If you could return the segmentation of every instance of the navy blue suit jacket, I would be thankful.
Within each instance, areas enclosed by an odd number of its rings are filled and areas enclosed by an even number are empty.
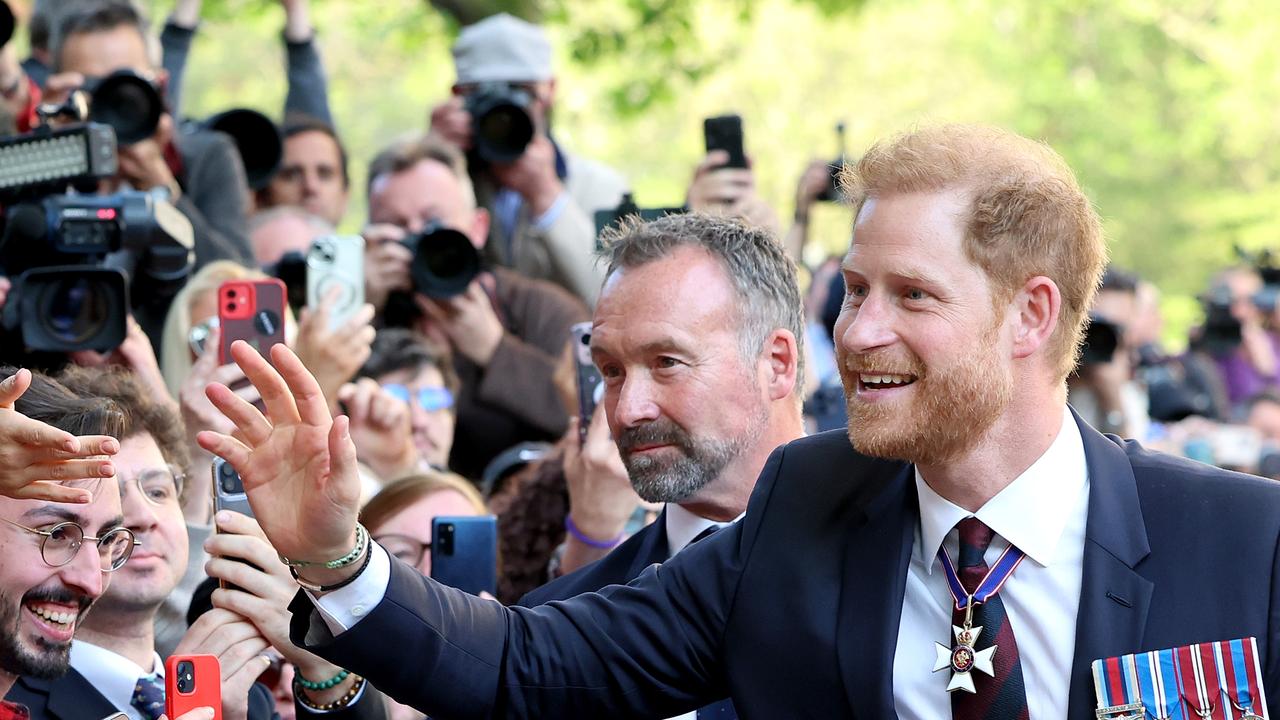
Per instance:
[[[666,718],[731,694],[742,719],[894,717],[892,669],[906,577],[919,510],[910,465],[858,455],[841,430],[798,440],[774,451],[763,471],[743,520],[643,573],[629,584],[530,609],[503,607],[439,585],[394,560],[387,594],[377,607],[349,630],[333,638],[304,594],[294,599],[293,640],[370,679],[387,694],[441,718]],[[1093,719],[1094,700],[1088,665],[1093,659],[1190,643],[1257,636],[1267,695],[1280,699],[1280,484],[1145,450],[1136,444],[1101,435],[1081,423],[1091,486],[1068,718]],[[386,651],[389,637],[396,637],[395,653]]]
[[[571,573],[551,581],[529,592],[519,600],[518,605],[525,607],[532,607],[556,600],[565,600],[584,593],[597,591],[609,585],[628,583],[650,565],[662,563],[668,560],[670,554],[665,529],[665,509],[654,522],[642,528],[602,558]]]

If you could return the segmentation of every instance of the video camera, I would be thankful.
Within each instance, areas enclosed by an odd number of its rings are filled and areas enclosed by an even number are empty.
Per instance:
[[[13,282],[0,316],[0,346],[5,353],[64,352],[87,349],[109,351],[124,341],[130,310],[141,304],[130,299],[170,296],[183,284],[193,264],[191,223],[160,194],[127,190],[104,196],[80,193],[95,192],[101,180],[116,175],[116,134],[110,125],[89,122],[56,129],[43,125],[29,133],[0,139],[0,273]],[[41,109],[41,118],[73,112],[84,121],[84,99],[60,107]]]
[[[1080,359],[1080,366],[1108,364],[1113,360],[1120,344],[1121,332],[1119,326],[1092,312],[1087,326]]]
[[[1195,348],[1215,357],[1220,357],[1233,351],[1242,343],[1242,329],[1240,321],[1232,314],[1233,299],[1231,288],[1225,285],[1219,285],[1212,288],[1200,299],[1206,317]],[[1251,254],[1237,246],[1233,249],[1238,259],[1254,268],[1263,279],[1263,287],[1249,299],[1262,314],[1270,316],[1274,314],[1280,301],[1280,267],[1272,251],[1265,249]]]
[[[505,82],[479,83],[464,99],[464,107],[471,117],[473,144],[473,152],[482,160],[489,163],[508,164],[514,162],[522,155],[534,136],[535,130],[534,120],[530,110],[535,96],[521,85]]]
[[[835,127],[839,149],[839,156],[828,165],[828,180],[826,188],[820,194],[816,196],[816,200],[826,202],[839,202],[843,200],[843,196],[840,186],[840,175],[846,163],[845,138],[845,122],[838,122]]]

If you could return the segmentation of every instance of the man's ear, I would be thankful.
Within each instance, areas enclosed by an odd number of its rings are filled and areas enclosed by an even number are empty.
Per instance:
[[[764,381],[770,400],[780,400],[792,396],[796,388],[801,357],[801,352],[796,337],[787,329],[777,328],[766,337],[762,351],[761,359],[766,364]]]
[[[1035,353],[1048,342],[1058,325],[1062,301],[1060,292],[1056,284],[1050,278],[1043,276],[1036,276],[1027,280],[1013,298],[1013,309],[1017,321],[1014,338],[1013,357],[1019,359],[1027,357]]]

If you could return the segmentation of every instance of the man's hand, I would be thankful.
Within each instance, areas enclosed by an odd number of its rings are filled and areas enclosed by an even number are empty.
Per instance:
[[[168,19],[169,22],[181,28],[188,29],[195,29],[200,22],[202,0],[177,0],[173,10]]]
[[[722,166],[729,161],[728,153],[723,150],[714,150],[709,153],[695,169],[694,175],[687,192],[687,204],[693,212],[718,215],[726,215],[728,209],[756,191],[753,170],[742,168],[727,168]]]
[[[175,649],[174,655],[207,654],[216,656],[220,666],[222,686],[222,716],[227,720],[246,720],[249,689],[258,676],[269,666],[269,659],[261,653],[268,648],[268,642],[251,622],[228,610],[215,608],[203,615],[193,623]]]
[[[22,369],[0,382],[0,494],[17,499],[33,499],[51,502],[72,503],[86,503],[92,500],[90,491],[63,485],[67,481],[114,477],[115,465],[106,457],[119,451],[118,440],[105,436],[76,436],[25,416],[15,409],[15,403],[30,386],[33,377],[28,370]]]
[[[335,409],[340,388],[351,379],[370,356],[375,333],[372,323],[375,311],[371,304],[364,305],[342,325],[335,329],[330,328],[330,314],[341,290],[334,286],[315,311],[309,308],[302,309],[295,346],[296,354],[318,382],[331,409]]]
[[[242,370],[235,363],[218,364],[220,328],[212,328],[205,343],[205,352],[198,357],[179,391],[179,404],[184,423],[191,435],[190,440],[194,443],[195,433],[201,430],[209,430],[230,436],[235,426],[213,405],[206,395],[205,389],[211,382],[227,386],[248,403],[253,404],[260,401],[260,394],[248,381]]]
[[[465,109],[463,97],[451,96],[448,100],[436,106],[431,110],[429,118],[429,134],[433,135],[465,152],[471,148],[472,140],[472,122],[471,115]]]
[[[281,4],[284,8],[286,19],[284,34],[285,39],[290,42],[304,42],[312,37],[313,31],[310,20],[310,0],[281,0]]]
[[[570,503],[570,515],[575,526],[587,537],[604,542],[620,536],[625,529],[627,522],[640,503],[610,432],[605,412],[598,410],[592,414],[584,444],[578,447],[578,418],[572,418],[564,442],[564,470]],[[609,551],[582,545],[570,537],[561,564],[562,571],[568,573],[604,555]]]
[[[396,226],[385,224],[373,224],[365,228],[361,233],[366,242],[364,267],[366,300],[380,311],[385,305],[388,295],[394,290],[407,290],[411,288],[410,267],[413,253],[399,242],[406,237],[405,231]]]
[[[370,378],[361,378],[355,382],[344,385],[339,392],[338,399],[343,405],[350,419],[351,433],[359,458],[384,480],[391,480],[416,468],[421,460],[413,441],[409,407],[399,399],[384,391],[378,383]]]
[[[86,367],[99,367],[114,365],[128,368],[157,399],[176,405],[176,401],[170,395],[157,361],[151,342],[136,320],[131,316],[127,318],[127,327],[125,339],[115,350],[105,354],[90,350],[73,351],[69,355],[73,363]]]
[[[797,182],[795,205],[795,214],[797,221],[803,220],[807,221],[810,208],[820,195],[827,189],[830,178],[830,165],[828,161],[820,160],[813,160],[806,168]]]
[[[421,323],[442,332],[455,351],[481,367],[486,367],[493,356],[505,332],[483,283],[483,275],[472,282],[465,292],[451,298],[440,300],[428,298],[420,294],[414,295],[417,304],[424,314]],[[430,338],[434,334],[427,328],[423,328],[425,335]]]
[[[176,202],[181,194],[180,186],[165,160],[163,148],[173,139],[173,117],[166,113],[161,116],[156,132],[152,137],[130,145],[120,145],[117,151],[119,168],[118,175],[136,189],[145,191],[158,187],[163,187],[169,189],[171,202]]]
[[[492,164],[492,174],[501,185],[519,193],[529,205],[531,215],[536,218],[550,208],[565,189],[556,172],[555,149],[549,138],[542,134],[536,134],[525,150],[513,164]]]
[[[236,437],[208,431],[199,433],[198,440],[204,449],[227,460],[240,475],[256,518],[274,548],[285,557],[321,563],[345,556],[355,545],[355,530],[361,485],[347,417],[332,419],[319,385],[294,353],[282,344],[270,348],[274,367],[244,341],[237,341],[231,348],[233,358],[260,393],[268,411],[265,415],[221,384],[211,384],[206,391],[210,400],[236,427]],[[330,584],[353,574],[359,566],[349,566],[340,570],[306,569],[304,575],[315,583]]]

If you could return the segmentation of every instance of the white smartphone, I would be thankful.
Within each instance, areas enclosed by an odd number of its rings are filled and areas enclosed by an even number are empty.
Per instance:
[[[334,235],[320,237],[313,241],[307,256],[307,306],[313,310],[317,309],[330,292],[337,292],[336,304],[330,308],[329,329],[336,329],[346,323],[364,305],[364,239],[359,235],[343,236]]]

